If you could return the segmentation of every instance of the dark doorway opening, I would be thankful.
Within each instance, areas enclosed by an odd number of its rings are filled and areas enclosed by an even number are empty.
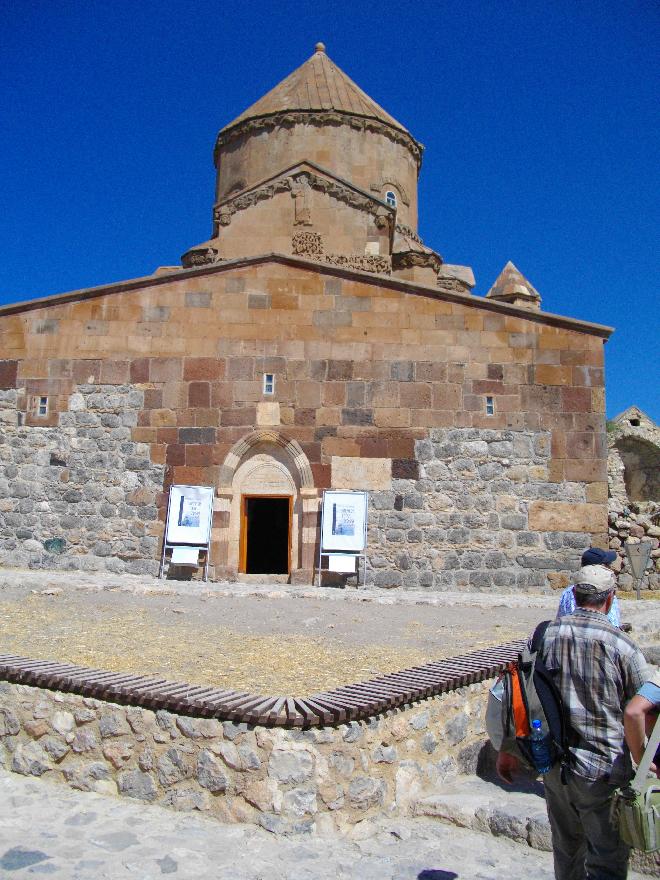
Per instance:
[[[244,510],[243,533],[245,545],[245,572],[249,574],[289,574],[290,538],[290,497],[244,497]]]

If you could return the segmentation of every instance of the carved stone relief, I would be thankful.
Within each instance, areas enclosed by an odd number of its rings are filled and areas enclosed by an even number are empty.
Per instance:
[[[377,212],[375,218],[375,223],[376,227],[380,229],[387,228],[391,228],[392,224],[393,218],[392,214],[381,208]]]
[[[392,268],[390,256],[373,255],[335,254],[326,254],[321,258],[325,263],[377,274],[391,274]]]
[[[214,209],[213,215],[215,223],[221,226],[228,226],[231,221],[232,212],[228,210],[223,206],[219,206]]]
[[[189,268],[222,262],[222,258],[218,257],[218,252],[215,248],[207,247],[194,248],[185,253],[182,258],[182,264],[185,268]]]
[[[301,256],[322,263],[350,268],[377,274],[392,274],[391,257],[369,254],[323,254],[321,237],[318,233],[298,231],[294,233],[292,241],[294,255]]]
[[[397,232],[405,237],[413,240],[423,246],[423,241],[416,232],[409,227],[401,224],[396,224],[395,228]]]
[[[271,198],[278,193],[290,191],[296,201],[296,225],[311,225],[310,188],[325,193],[350,206],[370,213],[379,225],[384,222],[382,218],[386,218],[388,223],[393,223],[394,209],[386,208],[370,197],[341,184],[337,181],[306,171],[290,176],[277,179],[214,207],[213,214],[215,225],[229,225],[233,214]]]
[[[322,237],[318,232],[298,230],[293,233],[292,240],[292,253],[295,255],[313,257],[322,255],[323,249]]]
[[[442,265],[442,260],[439,255],[431,251],[406,251],[392,254],[393,266],[395,270],[416,267],[427,267],[432,269],[438,274]]]
[[[301,175],[293,183],[291,189],[291,194],[294,201],[294,225],[304,225],[308,226],[312,224],[311,217],[311,187],[308,179],[305,175]]]

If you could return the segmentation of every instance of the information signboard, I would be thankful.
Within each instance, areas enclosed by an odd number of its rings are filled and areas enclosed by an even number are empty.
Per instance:
[[[367,492],[361,492],[326,490],[323,497],[323,504],[321,537],[322,551],[351,551],[360,554],[366,547]]]
[[[199,557],[202,552],[204,571],[204,580],[208,580],[208,573],[210,557],[210,545],[214,491],[213,487],[182,485],[172,485],[170,489],[166,524],[159,573],[159,577],[164,577],[166,562],[170,565],[196,567],[200,564]]]
[[[647,541],[634,544],[629,541],[624,544],[625,549],[633,576],[636,582],[637,600],[641,598],[640,594],[641,584],[649,562],[652,548],[651,542]]]
[[[363,575],[363,586],[366,582],[366,557],[365,553],[367,529],[368,493],[363,491],[324,490],[322,506],[321,527],[321,538],[319,547],[318,566],[319,587],[322,582],[322,561],[325,556],[328,561],[327,571],[346,574],[357,573],[359,582],[359,562],[362,561]]]
[[[170,489],[167,523],[166,544],[182,544],[205,545],[209,543],[213,506],[213,487],[177,485],[173,485]]]

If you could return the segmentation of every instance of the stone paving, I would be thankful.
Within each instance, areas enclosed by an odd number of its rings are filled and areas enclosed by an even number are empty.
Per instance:
[[[0,879],[5,880],[50,876],[64,880],[119,880],[125,878],[156,880],[170,874],[174,880],[419,880],[521,880],[553,880],[552,854],[509,840],[517,836],[521,816],[532,815],[539,820],[540,837],[533,845],[545,845],[539,797],[502,793],[491,804],[492,790],[482,797],[481,816],[486,834],[460,827],[475,810],[480,787],[496,787],[478,780],[465,779],[465,810],[446,809],[445,822],[424,818],[401,820],[384,818],[356,826],[350,836],[318,833],[287,837],[275,836],[255,825],[222,825],[198,814],[183,814],[157,807],[131,803],[90,793],[75,792],[41,780],[26,779],[0,770]],[[644,875],[631,870],[628,880],[644,880]],[[453,792],[446,792],[445,801],[448,806]]]
[[[499,837],[503,837],[538,850],[551,851],[551,832],[545,804],[542,781],[520,774],[516,778],[513,785],[504,785],[492,771],[486,778],[468,775],[461,776],[438,786],[432,796],[422,798],[415,804],[415,816],[431,816],[456,826],[480,832],[489,832]],[[631,855],[631,865],[646,876],[660,877],[660,853],[643,853],[634,850]]]
[[[503,839],[458,828],[429,819],[387,820],[357,826],[351,838],[318,834],[279,838],[253,825],[221,825],[200,816],[129,803],[89,793],[72,792],[44,781],[29,780],[0,771],[0,877],[6,880],[43,876],[73,880],[114,880],[121,877],[154,880],[169,874],[177,880],[331,880],[495,880],[533,877],[537,880],[549,880],[553,877],[550,855]]]

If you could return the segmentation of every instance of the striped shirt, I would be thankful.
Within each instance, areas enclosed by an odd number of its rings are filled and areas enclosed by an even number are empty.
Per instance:
[[[623,710],[626,703],[648,678],[645,659],[633,641],[610,622],[605,614],[578,608],[575,612],[551,623],[547,629],[541,653],[547,667],[554,675],[568,713],[574,742],[570,749],[574,759],[572,767],[576,774],[590,780],[604,779],[619,786],[631,777],[630,755],[624,745]]]

